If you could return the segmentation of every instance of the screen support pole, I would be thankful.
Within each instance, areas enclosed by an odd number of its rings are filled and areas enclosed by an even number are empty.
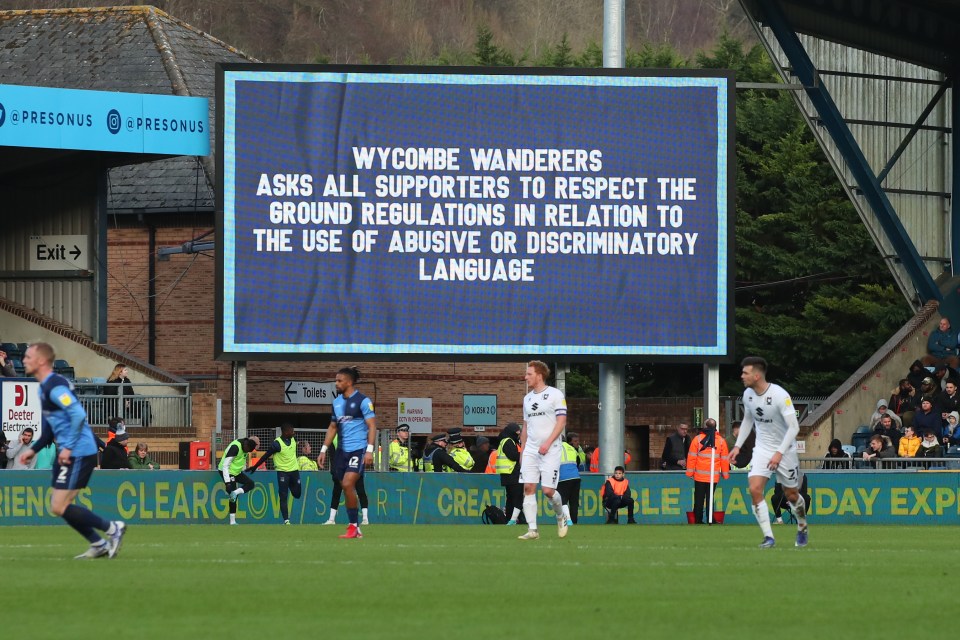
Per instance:
[[[609,475],[613,473],[614,468],[624,463],[625,375],[625,365],[621,363],[608,363],[600,362],[599,367],[599,426],[598,445],[600,449],[600,472]],[[623,0],[604,0],[603,58],[605,68],[623,68],[625,60],[624,39],[625,4]]]

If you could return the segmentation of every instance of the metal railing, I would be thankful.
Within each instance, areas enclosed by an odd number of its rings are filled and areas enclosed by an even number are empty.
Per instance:
[[[939,470],[960,470],[960,457],[930,458],[889,458],[877,461],[870,461],[859,458],[846,459],[840,458],[808,458],[800,457],[801,470],[849,471],[916,471]]]
[[[192,422],[191,415],[191,399],[189,384],[159,383],[137,383],[135,395],[120,395],[103,393],[104,385],[100,383],[90,383],[76,382],[75,392],[86,412],[91,426],[104,428],[112,417],[122,418],[128,427],[190,427]]]
[[[824,396],[810,397],[804,397],[792,397],[791,401],[795,409],[798,421],[801,422],[816,409],[828,399]],[[741,421],[744,413],[743,408],[742,396],[724,397],[720,400],[725,407],[725,411],[728,418],[728,425],[732,420]]]

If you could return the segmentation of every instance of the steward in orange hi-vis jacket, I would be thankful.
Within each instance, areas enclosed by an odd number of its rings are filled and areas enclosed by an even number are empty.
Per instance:
[[[716,420],[708,419],[692,442],[687,456],[686,475],[694,479],[695,483],[694,501],[693,510],[695,517],[695,523],[701,524],[705,521],[703,516],[711,483],[716,487],[720,480],[720,474],[725,479],[729,479],[729,470],[728,449],[725,440],[717,435]],[[711,476],[711,459],[713,471]]]

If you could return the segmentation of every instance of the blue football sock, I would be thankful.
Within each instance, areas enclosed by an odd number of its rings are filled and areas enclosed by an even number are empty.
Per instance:
[[[96,533],[94,529],[99,529],[106,532],[110,527],[110,523],[94,513],[82,507],[72,504],[66,508],[62,517],[66,522],[86,539],[93,544],[102,540],[101,536]]]
[[[348,522],[351,524],[358,524],[358,517],[359,509],[355,508],[347,508],[348,516]]]

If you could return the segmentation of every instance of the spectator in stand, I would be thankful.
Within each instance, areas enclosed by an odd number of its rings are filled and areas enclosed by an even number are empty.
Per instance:
[[[951,380],[957,380],[960,376],[960,372],[945,365],[936,366],[932,375],[935,384],[938,385],[940,391],[945,390],[947,383]]]
[[[908,426],[905,430],[904,436],[900,439],[898,447],[898,456],[902,458],[910,458],[914,457],[921,443],[921,439],[917,436],[913,426]]]
[[[6,452],[8,448],[9,443],[4,432],[0,430],[0,470],[7,468],[7,461]]]
[[[906,378],[910,384],[915,390],[919,390],[925,378],[929,376],[929,370],[923,365],[922,361],[918,359],[911,364]],[[914,402],[914,406],[916,406],[916,402]]]
[[[124,432],[118,434],[107,443],[102,454],[100,468],[105,470],[114,469],[128,469],[132,468],[130,463],[126,445],[129,435]]]
[[[914,431],[921,434],[927,430],[931,430],[938,434],[942,431],[942,419],[940,414],[934,410],[932,398],[923,397],[920,406],[920,410],[915,413],[913,425]]]
[[[915,405],[918,409],[924,398],[929,398],[932,404],[935,404],[936,399],[941,390],[938,383],[931,377],[927,376],[923,381],[920,387],[920,396],[919,400],[915,400]]]
[[[943,458],[943,450],[939,442],[937,434],[932,430],[925,430],[923,439],[915,454],[914,458]]]
[[[118,401],[108,410],[115,415],[131,416],[132,401],[131,398],[135,393],[128,375],[129,371],[126,366],[118,363],[106,380],[107,384],[102,387],[102,394],[105,396],[118,396]]]
[[[149,455],[148,450],[148,445],[145,443],[138,443],[135,448],[135,452],[130,454],[128,458],[130,464],[130,468],[136,470],[153,470],[160,469],[160,465],[153,460]]]
[[[960,440],[960,429],[957,428],[960,426],[960,412],[955,411],[948,414],[947,421],[947,425],[944,429],[943,436],[943,443],[945,447],[957,444]]]
[[[956,370],[960,365],[960,359],[958,359],[958,334],[952,330],[950,320],[943,316],[939,322],[938,328],[930,333],[927,344],[928,355],[921,359],[924,365],[931,366],[945,364]]]
[[[902,432],[898,429],[890,415],[882,416],[879,424],[874,428],[874,432],[889,438],[894,449],[897,450],[899,442],[902,437]]]
[[[869,441],[868,448],[862,454],[862,459],[877,468],[882,468],[883,460],[897,457],[889,440],[878,434],[874,434]]]
[[[677,431],[667,439],[662,456],[661,468],[664,470],[684,470],[686,467],[687,457],[692,440],[691,436],[688,434],[689,426],[687,423],[680,423],[677,428]]]
[[[123,420],[118,417],[112,417],[108,423],[107,442],[108,442],[115,438],[118,433],[126,433],[126,426]]]
[[[36,459],[32,457],[29,462],[23,464],[20,460],[20,455],[30,449],[32,443],[34,438],[34,430],[28,427],[23,430],[18,438],[17,442],[9,444],[6,453],[8,462],[7,468],[11,470],[30,470],[35,468]]]
[[[0,377],[15,377],[17,376],[12,362],[5,351],[0,350]]]
[[[946,426],[947,416],[952,412],[960,410],[960,393],[958,393],[958,385],[956,379],[950,378],[946,383],[942,392],[938,395],[934,401],[936,407],[941,416],[942,420],[941,428]]]
[[[888,403],[888,408],[901,417],[901,421],[904,425],[912,423],[915,408],[914,401],[916,391],[912,384],[907,378],[903,378],[899,382],[897,387],[892,390],[890,399]]]
[[[843,449],[840,439],[833,439],[830,444],[824,461],[821,465],[821,469],[851,469],[851,458]]]
[[[876,411],[871,415],[869,425],[872,428],[876,428],[880,423],[881,417],[886,415],[891,417],[891,418],[899,428],[902,424],[901,418],[892,411],[888,409],[887,401],[883,399],[877,400]]]

